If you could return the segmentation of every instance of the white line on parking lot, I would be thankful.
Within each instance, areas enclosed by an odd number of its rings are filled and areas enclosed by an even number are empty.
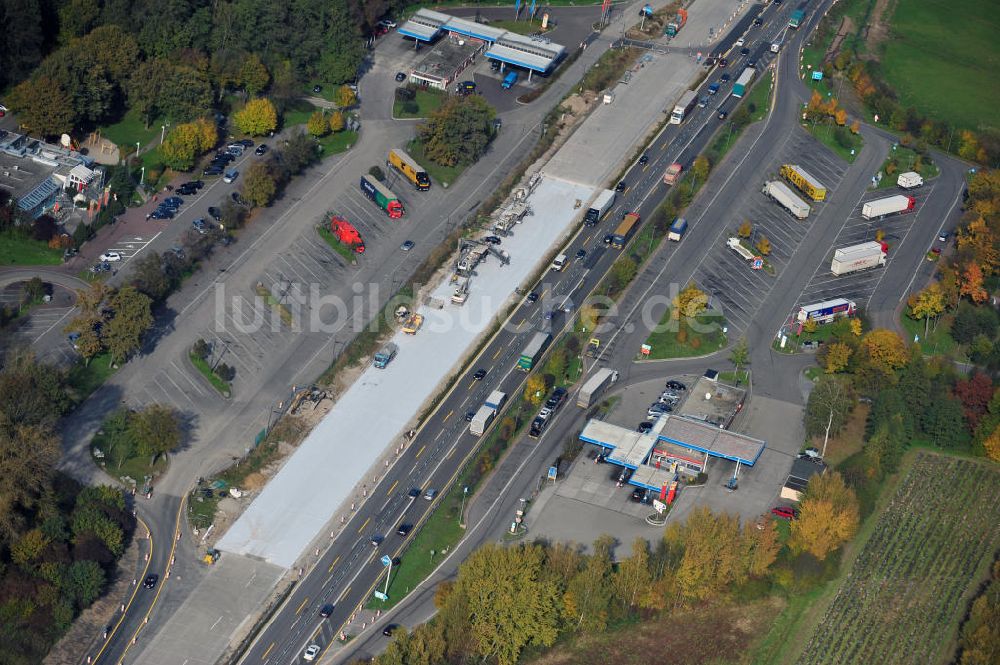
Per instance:
[[[939,233],[940,234],[952,213],[955,207],[961,199],[961,192],[956,196],[952,205],[943,217],[935,236],[935,239]],[[902,302],[908,295],[919,270],[915,270],[906,288],[901,294],[899,302]],[[921,256],[921,261],[924,259]]]

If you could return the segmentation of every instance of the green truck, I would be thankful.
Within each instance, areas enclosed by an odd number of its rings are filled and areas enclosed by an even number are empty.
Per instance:
[[[542,332],[537,332],[529,343],[522,352],[517,363],[517,369],[524,371],[530,371],[548,346],[552,338],[550,334]]]

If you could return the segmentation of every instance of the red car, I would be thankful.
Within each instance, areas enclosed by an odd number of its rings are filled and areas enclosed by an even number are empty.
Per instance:
[[[790,520],[798,518],[798,510],[790,507],[779,506],[779,507],[772,508],[771,513],[775,516],[780,518]]]

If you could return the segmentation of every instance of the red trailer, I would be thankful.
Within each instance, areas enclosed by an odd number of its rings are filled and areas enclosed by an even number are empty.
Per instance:
[[[342,243],[352,248],[354,252],[359,254],[364,253],[365,249],[364,243],[357,229],[346,220],[338,216],[333,216],[331,220],[331,231],[337,238]]]

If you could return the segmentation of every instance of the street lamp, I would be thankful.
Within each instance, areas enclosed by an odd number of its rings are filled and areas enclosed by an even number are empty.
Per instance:
[[[164,141],[165,133],[166,128],[169,127],[169,123],[165,123],[164,125],[161,125],[161,140],[160,144],[162,145],[163,141]]]
[[[140,182],[139,185],[141,186],[143,185],[144,177],[144,172],[145,168],[143,165],[141,168]]]
[[[140,142],[136,142],[137,149],[136,153],[136,157],[140,156],[139,155],[140,149]]]
[[[464,486],[463,489],[462,503],[461,508],[459,520],[459,525],[464,527],[464,506],[469,488],[468,486]]]

